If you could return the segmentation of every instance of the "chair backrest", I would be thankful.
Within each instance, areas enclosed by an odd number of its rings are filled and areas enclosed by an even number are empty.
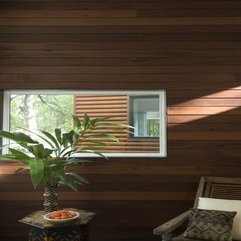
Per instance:
[[[224,199],[237,200],[241,200],[241,178],[217,177],[201,177],[200,181],[194,204],[194,208],[197,208],[198,204],[198,201],[199,197],[206,197]]]

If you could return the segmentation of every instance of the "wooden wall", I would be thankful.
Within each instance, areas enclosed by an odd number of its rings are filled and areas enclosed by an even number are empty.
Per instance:
[[[91,241],[104,241],[159,240],[151,234],[154,227],[188,208],[192,203],[200,175],[227,176],[241,176],[241,126],[240,122],[241,108],[241,65],[241,2],[234,0],[102,0],[24,0],[0,0],[0,89],[30,89],[34,88],[67,89],[166,89],[168,100],[168,158],[113,158],[109,160],[96,159],[92,164],[77,170],[90,180],[90,185],[82,188],[78,194],[65,189],[60,189],[60,205],[64,207],[72,206],[96,211],[97,214],[91,225]],[[17,219],[42,206],[42,190],[33,190],[28,175],[13,175],[14,167],[3,163],[0,167],[0,239],[6,241],[26,240],[27,227],[17,222]]]

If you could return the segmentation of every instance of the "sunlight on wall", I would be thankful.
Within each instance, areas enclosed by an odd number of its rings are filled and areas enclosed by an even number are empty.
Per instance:
[[[184,102],[168,107],[168,126],[171,127],[198,120],[208,117],[211,115],[216,115],[221,113],[230,114],[225,112],[232,110],[232,114],[236,114],[240,113],[240,109],[238,109],[241,105],[241,87],[236,87],[234,88],[218,92],[208,95],[204,96]]]

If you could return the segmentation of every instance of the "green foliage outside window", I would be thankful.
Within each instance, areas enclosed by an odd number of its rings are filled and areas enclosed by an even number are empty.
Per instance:
[[[147,133],[149,137],[158,137],[159,135],[159,120],[157,119],[149,119],[147,122]]]
[[[26,116],[24,111],[26,111],[26,105],[32,106],[34,111],[35,123],[37,129],[43,129],[46,131],[51,132],[56,126],[62,127],[65,131],[71,128],[72,124],[72,119],[74,104],[74,95],[34,95],[32,99],[28,99],[26,104],[26,99],[28,95],[15,95],[11,96],[10,131],[15,131],[21,128],[29,129],[29,127],[26,120]]]

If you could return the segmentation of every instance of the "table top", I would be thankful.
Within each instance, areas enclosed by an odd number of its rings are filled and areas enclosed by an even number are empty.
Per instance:
[[[37,227],[42,229],[53,228],[57,228],[75,226],[84,225],[88,224],[90,220],[94,217],[95,214],[96,213],[83,210],[80,210],[72,208],[65,208],[65,210],[72,210],[78,212],[80,214],[78,218],[69,222],[63,223],[52,223],[48,221],[43,218],[44,212],[45,211],[35,211],[31,213],[25,217],[19,220],[18,221],[22,223]]]

